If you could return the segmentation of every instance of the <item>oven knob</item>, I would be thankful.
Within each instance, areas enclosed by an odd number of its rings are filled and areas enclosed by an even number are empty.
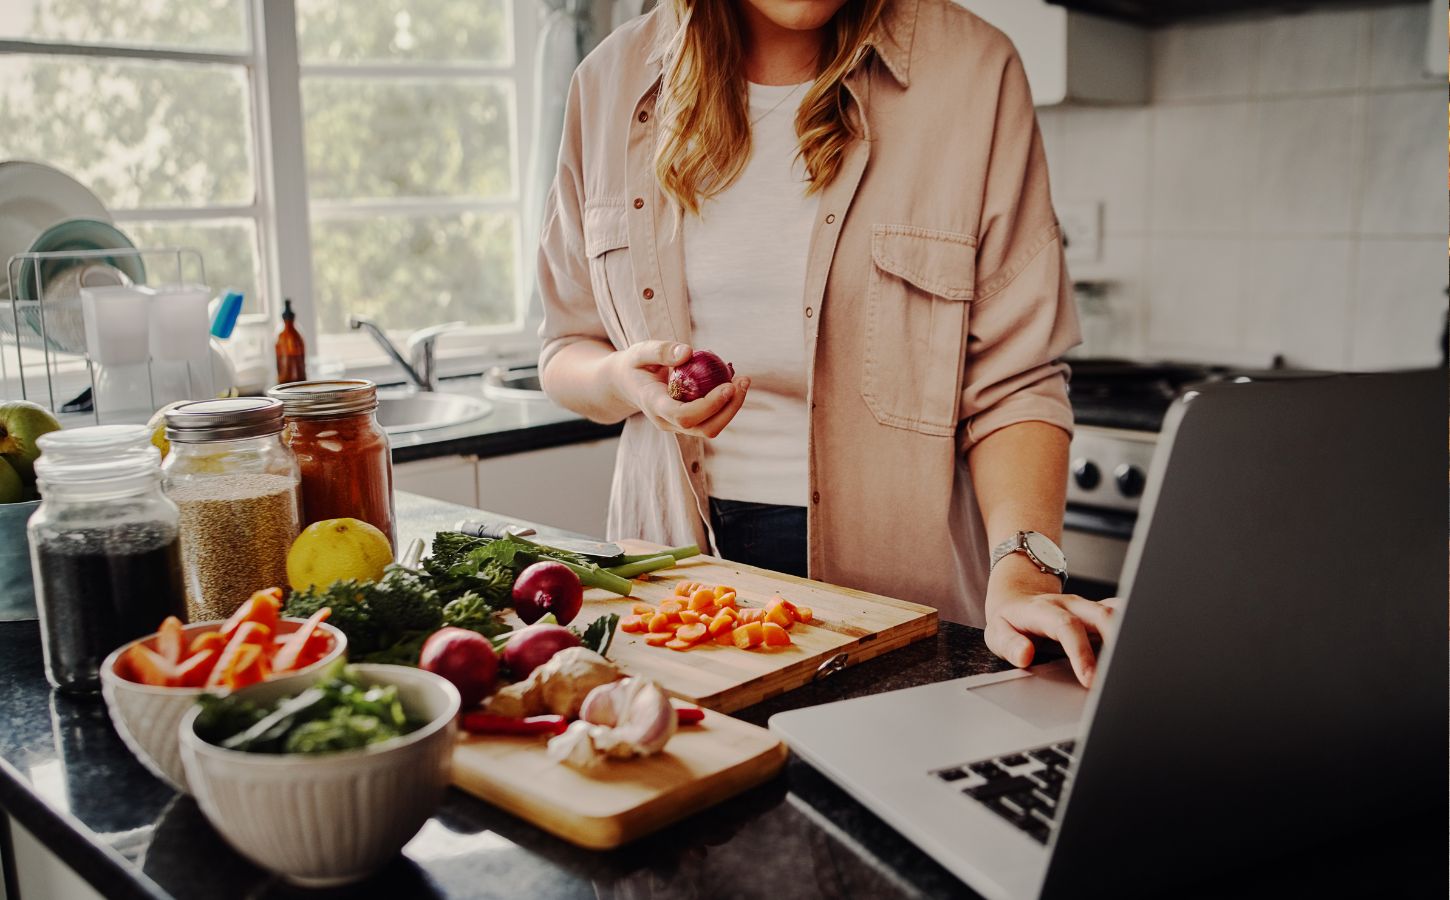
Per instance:
[[[1114,475],[1119,491],[1124,497],[1133,498],[1140,496],[1144,490],[1146,478],[1142,469],[1137,466],[1124,463],[1115,469]]]
[[[1101,473],[1099,467],[1094,463],[1084,458],[1077,458],[1072,465],[1072,472],[1075,482],[1080,489],[1090,491],[1096,488],[1101,482]]]

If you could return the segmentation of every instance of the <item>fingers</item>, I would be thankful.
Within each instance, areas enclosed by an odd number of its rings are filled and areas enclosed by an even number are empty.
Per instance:
[[[1090,687],[1096,670],[1096,657],[1089,638],[1089,629],[1106,637],[1113,629],[1112,610],[1081,598],[1063,595],[1043,595],[1006,605],[987,629],[986,640],[989,648],[1014,665],[1024,666],[1032,661],[1031,643],[1026,635],[1035,635],[1055,640],[1062,646],[1078,680],[1085,687]]]
[[[736,400],[740,392],[737,385],[732,382],[718,385],[704,396],[696,400],[685,402],[671,401],[662,413],[688,433],[703,432],[703,424],[719,413]]]
[[[624,351],[628,356],[629,364],[634,367],[661,366],[671,367],[682,364],[691,357],[692,351],[688,345],[671,341],[648,340],[635,343]]]
[[[1031,664],[1035,649],[1030,639],[1016,630],[1003,617],[995,617],[988,625],[985,631],[985,643],[996,655],[1019,668],[1025,668]]]
[[[1090,601],[1079,597],[1068,597],[1063,605],[1092,631],[1107,639],[1115,625],[1114,611],[1112,607],[1106,606],[1099,602]]]
[[[641,387],[640,408],[656,427],[662,430],[706,438],[716,437],[725,427],[743,405],[750,383],[749,377],[742,377],[734,382],[720,385],[698,400],[682,403],[670,398],[662,383],[652,382]]]
[[[736,378],[734,394],[723,408],[699,424],[698,429],[703,432],[705,437],[713,438],[719,435],[742,407],[749,389],[750,381],[748,377]]]

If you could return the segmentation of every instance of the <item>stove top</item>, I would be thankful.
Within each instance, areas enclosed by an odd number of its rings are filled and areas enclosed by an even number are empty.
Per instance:
[[[1236,373],[1230,367],[1191,363],[1163,362],[1148,363],[1111,359],[1071,359],[1070,400],[1078,424],[1148,432],[1160,432],[1168,408],[1179,393],[1191,384],[1221,379]]]

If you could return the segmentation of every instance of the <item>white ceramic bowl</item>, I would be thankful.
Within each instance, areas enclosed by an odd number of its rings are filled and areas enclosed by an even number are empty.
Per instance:
[[[189,711],[179,725],[182,757],[194,795],[205,816],[230,845],[248,859],[294,883],[310,887],[334,886],[362,879],[390,861],[420,829],[440,803],[449,784],[460,697],[452,684],[437,675],[407,666],[362,664],[355,667],[364,685],[397,685],[405,712],[428,723],[408,735],[355,750],[315,754],[265,754],[229,750],[204,742],[193,730],[199,708]],[[268,682],[239,690],[236,695],[264,705],[299,692],[301,685]]]
[[[184,793],[189,791],[178,747],[178,723],[206,688],[163,687],[140,684],[121,677],[116,671],[117,660],[134,644],[145,643],[154,649],[155,633],[123,645],[107,656],[100,668],[101,687],[111,719],[122,740],[146,768],[173,788]],[[267,684],[310,685],[315,672],[346,653],[346,636],[340,631],[324,623],[320,628],[332,637],[333,649],[321,660],[299,671],[276,677]],[[191,623],[183,628],[187,642],[200,632],[219,629],[223,621]],[[303,619],[283,618],[279,621],[278,635],[290,634],[303,624]],[[214,688],[212,693],[226,693]]]

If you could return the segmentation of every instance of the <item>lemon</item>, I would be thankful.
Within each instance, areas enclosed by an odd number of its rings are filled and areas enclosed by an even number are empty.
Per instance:
[[[305,528],[292,544],[287,557],[287,575],[290,586],[296,591],[316,586],[324,588],[340,580],[377,581],[383,576],[385,567],[393,561],[393,551],[388,537],[371,524],[352,518],[336,518],[316,522]]]
[[[163,459],[169,454],[170,443],[165,434],[166,428],[165,414],[170,410],[188,401],[177,401],[168,404],[157,410],[147,422],[147,427],[152,429],[151,442],[160,452]]]

